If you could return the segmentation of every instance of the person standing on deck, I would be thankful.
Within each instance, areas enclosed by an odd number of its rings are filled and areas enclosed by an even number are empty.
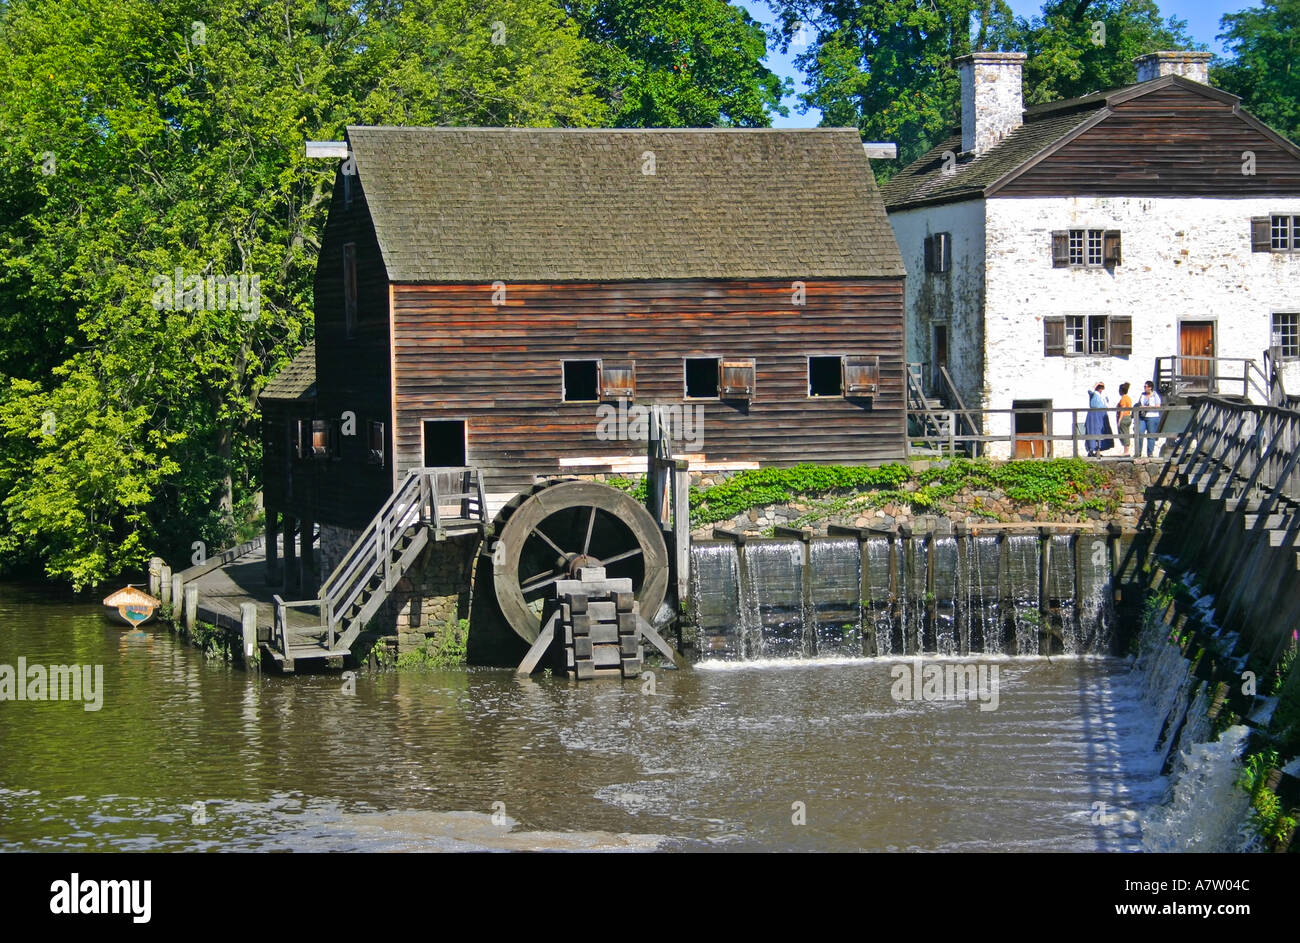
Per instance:
[[[1108,405],[1104,395],[1105,383],[1099,381],[1089,395],[1089,411],[1085,423],[1085,433],[1091,436],[1085,443],[1088,457],[1097,457],[1103,452],[1113,447],[1114,441],[1109,438],[1100,438],[1098,434],[1111,433],[1108,413]]]
[[[1130,384],[1126,382],[1119,386],[1120,399],[1118,403],[1117,418],[1117,428],[1124,456],[1129,455],[1129,442],[1131,438],[1132,418],[1132,401],[1129,395]]]
[[[1155,436],[1159,428],[1161,413],[1144,407],[1158,408],[1162,406],[1162,401],[1159,393],[1155,391],[1153,381],[1146,381],[1138,402],[1138,412],[1139,432],[1146,442],[1146,456],[1150,457],[1154,455],[1155,441]]]

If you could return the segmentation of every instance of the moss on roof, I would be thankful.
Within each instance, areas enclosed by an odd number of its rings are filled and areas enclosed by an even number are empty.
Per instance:
[[[398,283],[522,281],[596,281],[710,278],[900,277],[905,270],[856,129],[685,129],[681,130],[349,127],[348,137],[390,280]]]

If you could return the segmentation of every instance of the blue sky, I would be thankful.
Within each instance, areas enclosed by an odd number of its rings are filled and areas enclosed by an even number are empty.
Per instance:
[[[1208,48],[1218,54],[1224,51],[1215,38],[1219,31],[1219,20],[1224,14],[1259,5],[1253,0],[1170,0],[1159,4],[1163,14],[1187,21],[1189,34],[1198,42],[1207,44]],[[815,111],[800,115],[796,110],[797,100],[792,97],[785,102],[791,112],[787,118],[775,117],[772,123],[776,127],[813,127],[820,121],[820,113]],[[773,53],[767,57],[768,66],[780,75],[793,78],[797,88],[803,88],[802,77],[792,62],[793,54],[781,55]],[[772,12],[763,0],[732,0],[749,11],[752,16],[765,23],[773,22]],[[1015,14],[1028,17],[1038,13],[1042,5],[1041,0],[1008,0]]]

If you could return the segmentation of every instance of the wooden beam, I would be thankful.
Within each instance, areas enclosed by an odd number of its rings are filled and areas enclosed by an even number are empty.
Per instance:
[[[535,670],[537,665],[552,643],[560,614],[558,608],[547,621],[517,669],[516,674],[520,676],[528,676]]]

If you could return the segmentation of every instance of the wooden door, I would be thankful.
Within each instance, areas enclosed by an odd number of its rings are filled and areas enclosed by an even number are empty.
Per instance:
[[[1209,360],[1196,358],[1210,358],[1215,357],[1214,322],[1185,321],[1180,323],[1180,367],[1179,372],[1183,385],[1189,389],[1209,391],[1211,387],[1214,375],[1213,362]]]

